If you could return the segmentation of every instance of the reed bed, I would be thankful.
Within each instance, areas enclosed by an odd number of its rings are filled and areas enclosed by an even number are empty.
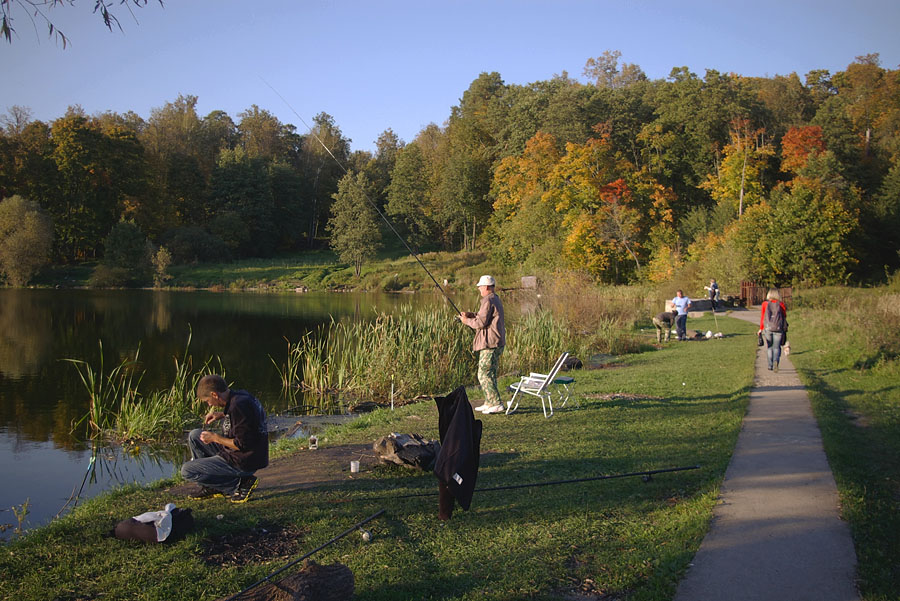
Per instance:
[[[75,366],[89,398],[88,413],[76,423],[75,427],[85,421],[88,426],[88,436],[94,438],[105,436],[120,442],[142,440],[165,440],[177,435],[195,419],[199,407],[194,392],[200,378],[211,373],[226,374],[219,357],[209,359],[196,369],[190,351],[190,333],[183,356],[174,358],[175,373],[169,389],[141,392],[140,385],[145,372],[138,369],[140,346],[132,358],[126,358],[107,372],[101,340],[98,367],[94,368],[87,361],[76,359],[65,359]]]
[[[405,306],[397,315],[379,314],[373,322],[332,322],[288,346],[287,359],[279,369],[283,383],[290,387],[300,387],[319,394],[341,393],[364,398],[385,398],[393,392],[399,398],[411,398],[423,394],[434,394],[474,381],[476,362],[471,347],[472,333],[441,309],[416,310]],[[570,350],[568,329],[548,312],[540,311],[524,317],[508,327],[507,346],[500,361],[503,372],[524,372],[547,368],[563,350]]]

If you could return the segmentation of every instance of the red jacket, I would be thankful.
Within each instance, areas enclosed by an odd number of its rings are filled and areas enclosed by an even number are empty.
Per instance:
[[[784,316],[786,322],[786,307],[782,301],[765,300],[762,304],[761,312],[760,325],[759,327],[762,331],[764,328],[764,323],[767,305],[768,303],[773,302],[778,302],[781,311]]]

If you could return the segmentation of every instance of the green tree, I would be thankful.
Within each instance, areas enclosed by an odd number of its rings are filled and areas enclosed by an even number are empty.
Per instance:
[[[638,82],[646,80],[646,76],[639,66],[624,62],[620,69],[618,61],[621,56],[621,52],[617,50],[613,51],[607,50],[600,57],[588,59],[585,65],[583,74],[594,81],[597,87],[616,88],[625,87]]]
[[[410,243],[417,248],[428,245],[433,242],[437,229],[433,207],[429,204],[429,190],[426,161],[418,143],[414,142],[399,150],[392,172],[387,192],[387,203],[384,210],[396,223],[399,230],[403,232]]]
[[[334,203],[332,207],[332,216],[327,228],[331,236],[330,245],[338,254],[341,261],[352,264],[357,279],[360,275],[362,266],[365,261],[374,257],[377,250],[381,245],[381,236],[376,213],[370,203],[371,184],[364,174],[353,175],[348,173],[339,183],[338,190],[334,197]]]
[[[765,281],[773,283],[802,282],[813,285],[845,284],[856,261],[850,242],[858,225],[857,217],[822,188],[812,185],[808,182],[799,182],[790,188],[790,193],[780,198],[769,220],[766,234],[760,241],[760,251],[757,257]]]
[[[347,163],[350,155],[349,142],[344,136],[331,115],[323,112],[316,116],[309,134],[303,139],[301,173],[308,186],[308,191],[311,206],[307,216],[307,241],[311,246],[319,233],[320,225],[328,220],[333,196],[337,191],[338,183],[345,174],[343,165]]]
[[[59,253],[64,260],[73,260],[96,255],[103,238],[118,220],[128,197],[138,193],[143,179],[143,158],[141,146],[133,132],[116,128],[105,133],[99,122],[90,120],[74,109],[68,115],[53,122],[51,132],[53,148],[52,154],[58,173],[58,189],[49,192],[44,201],[54,222]]]
[[[222,150],[211,184],[211,200],[216,216],[216,229],[222,240],[239,256],[270,256],[278,242],[278,236],[272,234],[277,230],[274,221],[274,201],[269,172],[263,159],[249,157],[241,147],[231,150]]]
[[[747,207],[761,202],[765,193],[763,178],[763,172],[770,158],[774,153],[772,147],[764,142],[764,130],[750,130],[749,120],[744,119],[732,121],[731,142],[724,148],[724,156],[715,175],[709,175],[703,187],[709,189],[712,197],[719,204],[724,204],[732,209],[732,215],[739,217]]]
[[[281,159],[286,155],[287,149],[285,134],[293,131],[293,126],[285,126],[270,112],[260,108],[254,104],[248,109],[238,114],[240,121],[237,126],[240,142],[249,158],[260,158],[270,161]]]
[[[18,287],[24,286],[49,260],[53,237],[53,229],[49,218],[42,213],[37,203],[18,196],[14,196],[0,201],[0,273],[10,285]]]
[[[103,262],[112,267],[118,267],[128,269],[142,269],[145,260],[147,239],[137,224],[127,221],[122,221],[114,226],[104,240],[104,251]]]

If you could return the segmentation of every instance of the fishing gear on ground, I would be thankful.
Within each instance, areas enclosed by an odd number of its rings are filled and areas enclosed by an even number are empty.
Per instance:
[[[291,598],[314,599],[324,601],[330,599],[348,599],[352,597],[354,584],[352,572],[347,567],[340,564],[333,564],[329,566],[318,566],[318,564],[311,563],[304,567],[303,574],[299,574],[294,577],[288,577],[271,585],[281,592],[295,593]],[[381,509],[309,552],[274,571],[223,601],[235,601],[250,591],[271,580],[272,578],[334,543],[351,533],[358,530],[362,531],[364,541],[368,542],[372,536],[361,527],[384,514],[386,509]],[[254,598],[267,598],[263,595],[254,595]],[[365,534],[369,534],[368,540]]]

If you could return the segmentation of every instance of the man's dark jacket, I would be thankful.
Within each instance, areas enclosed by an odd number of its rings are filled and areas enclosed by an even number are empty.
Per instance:
[[[239,450],[233,451],[225,446],[218,452],[228,463],[237,469],[246,472],[254,472],[267,466],[269,447],[266,414],[259,401],[245,390],[231,390],[223,411],[225,415],[225,422],[222,433],[227,437],[232,438]]]
[[[468,510],[472,499],[478,472],[482,429],[482,422],[474,419],[473,411],[466,394],[464,387],[459,387],[446,397],[436,397],[435,401],[439,412],[439,431],[441,446],[435,465],[434,472],[441,483],[448,488],[452,495],[464,510]]]

